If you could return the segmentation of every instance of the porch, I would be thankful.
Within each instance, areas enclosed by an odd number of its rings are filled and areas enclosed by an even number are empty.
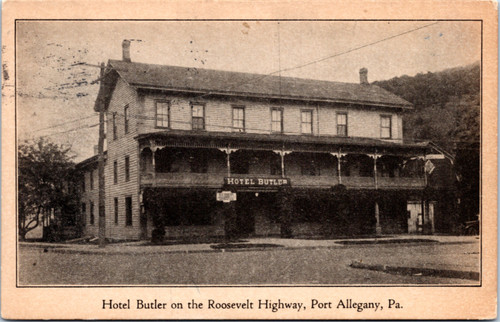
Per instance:
[[[350,189],[381,189],[385,190],[416,189],[425,187],[424,164],[421,158],[398,155],[385,155],[355,152],[345,153],[294,151],[246,149],[184,147],[166,146],[152,148],[148,146],[141,149],[141,186],[146,187],[213,188],[223,188],[225,178],[236,178],[241,179],[252,178],[279,179],[286,178],[290,185],[297,188],[329,188],[336,185],[341,184]]]

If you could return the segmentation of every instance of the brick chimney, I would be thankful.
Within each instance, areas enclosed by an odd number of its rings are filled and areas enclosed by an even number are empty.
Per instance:
[[[130,40],[126,39],[124,39],[122,43],[122,60],[126,62],[131,62],[130,51],[130,44],[131,44]]]
[[[366,68],[362,68],[359,70],[360,80],[360,84],[364,85],[368,85],[369,84],[367,76],[368,70]]]

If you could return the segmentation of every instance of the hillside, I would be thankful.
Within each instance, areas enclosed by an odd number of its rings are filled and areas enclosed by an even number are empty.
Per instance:
[[[415,110],[404,115],[404,135],[407,140],[431,140],[451,152],[455,152],[457,141],[477,141],[479,137],[480,93],[480,66],[478,62],[472,65],[450,69],[434,73],[420,73],[413,77],[407,76],[396,77],[389,80],[375,82],[373,83],[401,97],[414,104]]]

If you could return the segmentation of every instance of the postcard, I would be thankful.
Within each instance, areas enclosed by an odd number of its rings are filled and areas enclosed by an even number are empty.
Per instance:
[[[2,313],[3,319],[302,319],[494,319],[497,313],[497,4],[485,1],[374,2],[370,1],[291,2],[254,3],[249,1],[203,2],[167,2],[13,1],[4,3],[2,29]]]

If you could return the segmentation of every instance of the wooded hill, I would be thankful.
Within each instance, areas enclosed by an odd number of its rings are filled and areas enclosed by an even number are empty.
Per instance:
[[[375,82],[373,83],[401,97],[414,104],[414,110],[404,115],[404,137],[409,140],[424,141],[432,141],[452,153],[458,147],[454,144],[462,141],[475,142],[479,141],[480,91],[480,65],[477,63],[472,65],[450,69],[434,73],[420,73],[413,77],[407,76],[396,77],[389,80]]]

